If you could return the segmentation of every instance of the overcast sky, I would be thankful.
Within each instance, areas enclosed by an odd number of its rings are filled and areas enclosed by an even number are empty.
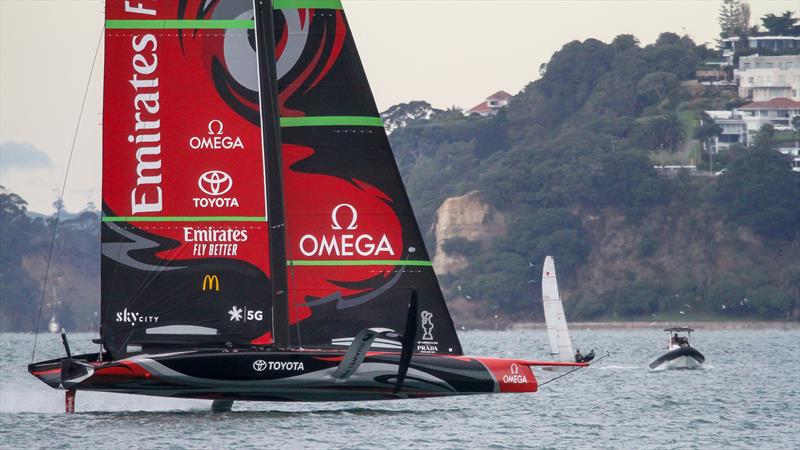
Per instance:
[[[715,0],[342,0],[380,109],[411,100],[426,100],[439,108],[455,105],[469,109],[500,88],[513,94],[538,77],[538,67],[567,41],[594,38],[607,42],[623,32],[636,35],[643,44],[652,43],[663,30],[691,36],[697,43],[712,42],[718,33],[717,14],[721,1]],[[25,197],[33,211],[51,213],[56,189],[61,186],[85,88],[103,25],[103,5],[99,0],[0,0],[0,183]],[[69,211],[81,210],[90,199],[99,205],[100,187],[100,129],[102,56],[95,66],[87,103],[77,135],[77,146],[67,186],[66,206]],[[751,0],[753,22],[765,14],[800,9],[798,0]]]

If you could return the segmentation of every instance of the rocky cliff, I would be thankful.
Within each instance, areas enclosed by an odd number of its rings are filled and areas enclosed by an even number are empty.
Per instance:
[[[473,191],[462,196],[449,198],[443,202],[437,211],[434,229],[436,240],[435,255],[433,261],[435,272],[440,275],[455,274],[468,266],[467,255],[456,253],[447,253],[447,243],[457,239],[462,239],[476,244],[485,249],[494,238],[505,234],[507,230],[505,217],[487,203],[483,195],[477,191]]]

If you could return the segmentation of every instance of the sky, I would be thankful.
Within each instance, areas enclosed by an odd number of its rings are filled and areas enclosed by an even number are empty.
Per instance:
[[[454,105],[468,109],[500,89],[514,94],[538,77],[538,68],[568,41],[595,38],[609,43],[617,34],[633,34],[645,45],[653,42],[662,31],[690,35],[696,42],[712,44],[719,31],[716,19],[721,0],[342,0],[380,111],[400,102],[425,99],[440,109]],[[32,211],[53,213],[53,204],[62,185],[73,140],[77,143],[65,191],[65,206],[68,211],[79,211],[90,201],[100,205],[100,124],[101,118],[103,2],[97,0],[0,0],[0,184],[26,198]],[[798,0],[750,0],[753,23],[765,14],[800,10]],[[82,115],[81,108],[84,92],[88,92]],[[100,42],[100,57],[94,60]]]

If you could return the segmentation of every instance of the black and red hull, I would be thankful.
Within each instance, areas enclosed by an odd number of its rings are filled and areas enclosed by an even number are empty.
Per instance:
[[[315,351],[244,351],[193,350],[170,353],[139,355],[117,361],[98,361],[97,353],[31,364],[28,371],[53,388],[216,400],[289,401],[347,401],[382,400],[509,392],[537,392],[538,384],[532,370],[532,366],[559,364],[525,360],[415,354],[401,390],[395,393],[400,357],[398,353],[370,352],[356,372],[344,380],[334,378],[333,374],[343,358],[343,353]]]

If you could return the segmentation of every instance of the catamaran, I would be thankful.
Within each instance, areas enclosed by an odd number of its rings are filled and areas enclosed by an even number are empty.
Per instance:
[[[30,364],[29,371],[49,386],[66,390],[67,412],[74,411],[75,391],[85,390],[214,400],[214,410],[229,410],[235,400],[288,401],[376,400],[506,392],[535,392],[538,387],[532,366],[577,365],[573,363],[462,356],[463,352],[408,199],[342,7],[339,0],[110,0],[106,1],[103,143],[103,187],[100,351],[73,357],[64,336],[67,357]]]

